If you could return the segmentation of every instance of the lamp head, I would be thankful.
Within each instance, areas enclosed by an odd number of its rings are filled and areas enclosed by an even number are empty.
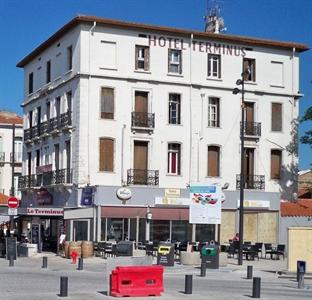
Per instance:
[[[243,80],[239,79],[236,81],[236,85],[242,85],[242,81]]]
[[[240,92],[240,89],[236,88],[234,88],[232,92],[235,96],[236,95]]]

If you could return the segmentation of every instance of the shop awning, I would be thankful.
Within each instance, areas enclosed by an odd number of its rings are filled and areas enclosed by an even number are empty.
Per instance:
[[[142,218],[146,218],[147,208],[145,207],[125,207],[117,206],[119,207],[113,206],[101,206],[101,216],[111,218],[135,218],[137,217]],[[152,214],[152,219],[157,220],[189,220],[189,209],[187,208],[155,207],[151,207],[150,210]]]

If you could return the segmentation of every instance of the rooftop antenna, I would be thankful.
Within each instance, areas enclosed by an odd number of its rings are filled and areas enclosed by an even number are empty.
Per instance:
[[[215,33],[217,34],[223,31],[227,31],[224,25],[224,20],[221,16],[221,1],[217,0],[207,0],[206,6],[206,16],[204,16],[205,24],[205,32]]]

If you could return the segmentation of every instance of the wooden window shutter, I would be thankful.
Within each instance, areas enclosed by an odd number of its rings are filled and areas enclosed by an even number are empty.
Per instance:
[[[208,176],[216,177],[220,176],[219,167],[219,156],[220,148],[217,146],[209,146],[208,149]]]
[[[182,74],[182,51],[179,51],[180,55],[180,68],[179,73]]]
[[[108,119],[114,119],[114,89],[110,88],[102,88],[101,95],[101,118]]]
[[[272,121],[272,131],[282,131],[282,104],[278,103],[272,103],[272,117],[271,115]]]
[[[139,51],[139,47],[137,46],[135,46],[135,68],[137,71],[138,67],[138,61]]]
[[[271,150],[271,179],[280,179],[281,175],[281,166],[282,152],[279,150]]]
[[[148,71],[150,67],[150,50],[147,46],[144,50],[144,59],[145,57],[144,70],[147,71]]]
[[[100,141],[100,159],[99,166],[100,164],[99,170],[102,171],[108,171],[113,172],[113,167],[114,147],[114,140],[107,138],[101,138]]]
[[[218,74],[218,78],[221,78],[221,55],[218,55],[219,68],[218,72],[219,70]]]

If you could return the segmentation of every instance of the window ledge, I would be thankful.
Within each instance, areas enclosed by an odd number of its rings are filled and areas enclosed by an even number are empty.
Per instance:
[[[118,71],[118,69],[117,68],[113,68],[112,66],[112,68],[108,67],[99,67],[100,70],[107,70],[114,71]]]
[[[167,76],[178,77],[182,77],[180,78],[184,77],[184,75],[177,73],[167,73]]]
[[[206,126],[207,129],[222,129],[222,127],[220,126]]]
[[[208,176],[207,174],[206,178],[220,179],[222,179],[222,176]]]
[[[245,84],[250,85],[258,85],[256,82],[252,81],[244,81]]]
[[[285,86],[283,85],[270,85],[270,87],[279,88],[285,88]]]
[[[98,171],[98,173],[103,174],[107,174],[105,173],[110,174],[116,174],[116,172],[112,171]]]
[[[72,73],[73,70],[71,69],[67,71],[66,70],[65,75],[67,75],[71,73]]]
[[[207,80],[214,81],[222,82],[224,80],[221,78],[207,77],[206,78]]]
[[[184,125],[182,124],[177,124],[167,123],[168,126],[178,126],[182,127]]]
[[[150,74],[152,74],[150,73],[152,72],[143,70],[137,69],[135,69],[134,72],[137,73]]]
[[[173,174],[167,173],[166,176],[175,177],[184,177],[180,174]]]
[[[283,134],[283,133],[282,129],[281,131],[272,131],[271,129],[271,133],[275,134],[275,133],[279,134]]]
[[[99,119],[99,120],[110,121],[116,121],[116,119],[100,118]]]

